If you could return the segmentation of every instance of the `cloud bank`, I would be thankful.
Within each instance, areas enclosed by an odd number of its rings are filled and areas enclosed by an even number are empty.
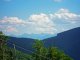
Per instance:
[[[70,12],[68,9],[63,9],[62,7],[61,9],[54,13],[47,14],[43,13],[30,15],[26,20],[20,19],[22,18],[14,17],[9,17],[5,16],[4,18],[0,19],[0,31],[2,31],[6,34],[13,35],[20,35],[25,33],[28,34],[53,34],[61,32],[69,29],[74,27],[75,26],[80,26],[79,22],[80,24],[80,20],[78,19],[80,19],[80,15]]]

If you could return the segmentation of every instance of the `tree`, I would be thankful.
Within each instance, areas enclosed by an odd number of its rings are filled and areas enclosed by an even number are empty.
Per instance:
[[[5,55],[7,54],[5,54],[6,42],[8,38],[9,37],[5,36],[1,31],[0,33],[0,52],[1,52],[0,56],[1,60],[5,60]]]
[[[32,56],[29,54],[24,53],[20,51],[16,50],[16,54],[17,60],[32,60]]]
[[[72,58],[65,54],[63,53],[65,52],[61,52],[60,56],[60,60],[74,60]]]
[[[45,48],[43,42],[40,40],[35,40],[35,42],[33,46],[35,50],[34,55],[33,53],[34,60],[46,60],[47,48]]]
[[[50,60],[74,60],[71,58],[62,51],[55,47],[52,47],[48,49],[48,53],[47,58],[48,56]]]
[[[5,35],[1,32],[0,33],[0,59],[3,60],[12,60],[12,53],[11,49],[7,47],[7,41],[9,38],[9,37]]]

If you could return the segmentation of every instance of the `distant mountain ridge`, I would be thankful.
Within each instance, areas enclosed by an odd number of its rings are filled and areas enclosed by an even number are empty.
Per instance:
[[[57,36],[48,38],[41,41],[45,42],[44,43],[46,47],[56,46],[57,47],[62,50],[67,54],[73,58],[75,59],[73,60],[80,60],[80,27],[79,27],[72,29],[58,34]],[[34,39],[28,38],[22,38],[10,37],[10,40],[7,42],[11,42],[16,44],[24,48],[29,50],[33,50],[33,46],[32,48],[34,41]],[[19,47],[18,49],[20,50]],[[9,46],[11,46],[10,44]],[[23,51],[22,49],[21,51]],[[16,46],[16,48],[17,48],[17,47]]]
[[[58,34],[28,34],[24,33],[24,34],[18,36],[24,38],[29,38],[42,40],[49,37],[56,36]]]

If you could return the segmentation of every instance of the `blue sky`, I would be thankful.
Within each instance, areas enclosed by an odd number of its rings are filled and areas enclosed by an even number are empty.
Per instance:
[[[40,35],[37,37],[40,38],[41,38],[42,35],[42,38],[45,38],[44,36],[46,36],[46,38],[49,37],[61,32],[68,30],[73,28],[80,27],[80,7],[79,9],[80,5],[80,0],[0,0],[0,30],[4,32],[6,35],[19,36],[29,35],[29,37],[33,37],[36,38],[35,35],[36,34]]]
[[[39,13],[50,13],[51,12],[52,13],[56,11],[61,8],[65,8],[70,10],[72,12],[79,13],[80,11],[79,5],[80,7],[80,1],[78,0],[59,0],[61,1],[57,0],[45,0],[47,1],[43,0],[0,0],[0,11],[1,9],[0,14],[1,12],[0,17],[1,18],[5,16],[16,16],[21,18],[25,18],[26,20],[26,16],[28,16],[32,14]]]

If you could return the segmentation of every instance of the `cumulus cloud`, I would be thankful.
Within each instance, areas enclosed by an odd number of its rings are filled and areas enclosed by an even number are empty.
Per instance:
[[[12,32],[16,32],[17,33],[17,30],[15,28],[17,28],[19,32],[19,31],[24,33],[27,33],[27,34],[54,34],[57,31],[56,28],[54,27],[55,26],[51,19],[51,21],[47,14],[43,14],[42,12],[41,14],[35,14],[30,16],[28,19],[25,20],[20,19],[18,17],[5,17],[2,20],[0,20],[1,25],[2,24],[2,27],[5,24],[7,25],[5,26],[6,28],[5,29],[6,29],[6,32],[11,32],[12,31]],[[8,27],[10,25],[10,27]],[[20,28],[22,28],[20,29]],[[23,31],[23,30],[25,30]],[[26,31],[24,32],[24,31]],[[14,27],[14,28],[13,27]]]
[[[25,24],[25,20],[24,22],[23,20],[18,18],[19,17],[9,17],[5,16],[1,21],[0,19],[0,22],[4,24],[4,23],[9,24]]]
[[[49,14],[45,14],[43,13],[30,15],[29,18],[28,18],[25,20],[21,19],[17,17],[9,17],[5,16],[4,18],[0,19],[0,30],[4,31],[2,32],[7,32],[9,35],[9,33],[12,34],[17,34],[18,35],[26,33],[27,34],[53,34],[58,33],[64,30],[68,30],[70,26],[73,27],[76,25],[77,27],[77,25],[80,26],[79,22],[80,24],[80,20],[78,19],[80,19],[80,15],[70,12],[68,9],[65,9],[61,8],[61,9],[54,13]],[[66,25],[67,24],[69,25]],[[66,26],[68,27],[65,27]]]
[[[47,14],[42,14],[42,13],[38,15],[32,15],[29,17],[29,21],[34,23],[38,26],[43,27],[54,27],[54,24]]]
[[[56,28],[54,27],[55,26],[51,19],[51,21],[47,14],[43,14],[42,12],[41,14],[34,14],[30,16],[27,20],[21,20],[22,21],[22,23],[19,22],[16,22],[14,23],[16,25],[16,24],[19,25],[19,23],[24,25],[21,25],[20,27],[22,28],[21,31],[22,31],[22,29],[25,30],[22,32],[27,33],[27,34],[54,34],[57,31]],[[16,20],[18,20],[17,18]],[[18,23],[18,24],[17,23]],[[19,26],[18,26],[19,27]],[[25,32],[24,31],[25,31]],[[54,31],[54,32],[53,32]]]
[[[0,31],[2,31],[6,33],[8,33],[8,35],[11,34],[18,34],[19,32],[18,28],[20,28],[20,26],[24,26],[25,25],[25,21],[22,21],[24,20],[17,18],[19,17],[8,17],[6,16],[1,19],[0,20]],[[20,32],[21,32],[21,31],[20,30]]]
[[[6,30],[4,31],[11,32],[17,32],[19,31],[15,28],[11,26],[8,26]]]
[[[63,9],[62,7],[59,11],[53,14],[50,14],[50,17],[55,20],[59,20],[71,23],[76,23],[80,21],[79,18],[80,20],[80,15],[74,14],[76,13],[72,13],[67,9]]]

